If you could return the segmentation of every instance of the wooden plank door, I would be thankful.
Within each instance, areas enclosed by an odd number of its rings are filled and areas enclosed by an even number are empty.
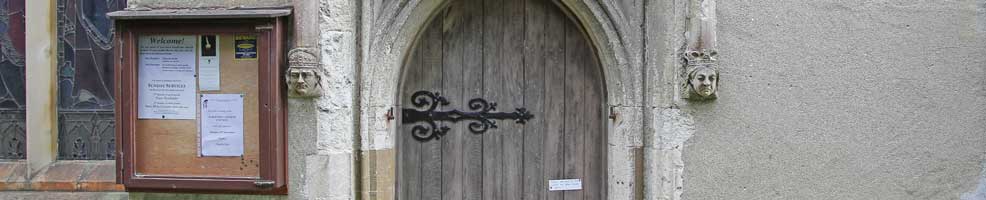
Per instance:
[[[606,141],[603,114],[604,104],[600,64],[591,45],[577,24],[550,0],[458,0],[450,3],[449,7],[434,18],[418,40],[406,63],[401,103],[403,108],[424,110],[413,106],[411,96],[418,91],[439,92],[450,104],[437,107],[436,111],[472,111],[467,103],[476,97],[497,103],[497,112],[512,112],[516,108],[526,108],[535,117],[522,125],[510,120],[496,120],[496,127],[479,134],[469,131],[470,121],[438,122],[438,127],[445,126],[451,129],[439,139],[420,141],[411,136],[414,123],[403,124],[398,136],[398,199],[443,199],[447,200],[472,199],[542,199],[561,200],[604,199],[606,195]],[[558,179],[581,179],[583,190],[549,191],[547,182]]]

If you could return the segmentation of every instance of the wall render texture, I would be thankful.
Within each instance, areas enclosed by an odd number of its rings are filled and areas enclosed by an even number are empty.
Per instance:
[[[683,151],[685,199],[957,199],[964,193],[973,192],[980,177],[986,144],[986,82],[983,33],[976,30],[977,1],[854,1],[825,0],[805,2],[773,1],[719,1],[719,26],[722,78],[719,100],[709,103],[692,103],[681,106],[695,119],[695,136],[687,142]]]

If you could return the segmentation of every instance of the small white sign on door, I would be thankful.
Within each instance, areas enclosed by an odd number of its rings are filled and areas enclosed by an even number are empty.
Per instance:
[[[549,180],[549,191],[558,191],[577,190],[581,190],[582,188],[582,183],[580,179],[562,179],[560,180]]]

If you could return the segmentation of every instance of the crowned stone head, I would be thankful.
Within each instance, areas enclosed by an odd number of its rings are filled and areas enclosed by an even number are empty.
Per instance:
[[[686,76],[687,80],[684,83],[685,99],[700,100],[717,99],[717,94],[719,75],[718,65],[716,57],[717,53],[713,50],[705,50],[703,51],[687,51],[685,57],[687,62],[686,69]]]
[[[290,65],[285,74],[285,81],[287,85],[287,92],[289,97],[305,98],[318,97],[322,95],[321,80],[321,73],[318,66],[317,56],[313,53],[313,50],[305,48],[299,48],[289,51],[288,56]]]

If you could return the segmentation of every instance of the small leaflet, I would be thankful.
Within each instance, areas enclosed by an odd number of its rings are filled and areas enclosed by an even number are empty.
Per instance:
[[[235,60],[252,60],[257,59],[257,37],[252,35],[236,35],[234,40],[235,50]]]
[[[204,91],[216,91],[220,90],[220,82],[221,78],[220,71],[220,60],[218,52],[219,52],[220,45],[218,45],[219,39],[217,35],[200,35],[199,61],[198,66],[199,66],[198,77],[199,90]]]
[[[243,148],[243,94],[202,94],[201,99],[201,116],[200,120],[201,148],[200,156],[242,156],[244,151]]]

